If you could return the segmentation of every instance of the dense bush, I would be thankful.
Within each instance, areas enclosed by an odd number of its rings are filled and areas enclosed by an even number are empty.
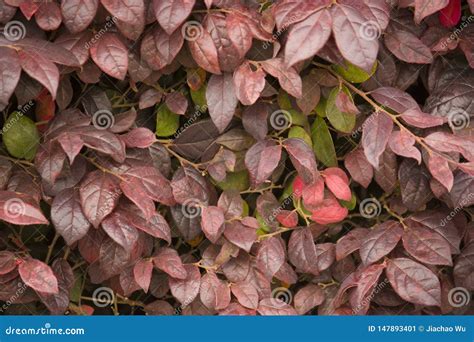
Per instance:
[[[446,0],[202,0],[70,0],[64,1],[0,0],[0,109],[4,112],[0,161],[0,295],[3,314],[241,314],[245,315],[304,314],[473,314],[468,303],[474,286],[474,226],[472,221],[474,198],[474,137],[470,117],[474,112],[474,1]]]

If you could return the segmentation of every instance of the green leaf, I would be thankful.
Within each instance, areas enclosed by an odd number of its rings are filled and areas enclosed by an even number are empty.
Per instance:
[[[301,127],[297,126],[295,126],[290,129],[288,134],[288,138],[299,138],[306,142],[308,146],[312,146],[312,142],[311,138],[307,132]]]
[[[281,109],[285,110],[289,110],[292,109],[292,106],[289,95],[282,89],[280,89],[277,99],[277,102],[280,108]]]
[[[260,226],[259,230],[261,230],[266,233],[270,232],[271,231],[271,227],[266,223],[264,218],[257,212],[255,214],[257,220]]]
[[[336,103],[336,98],[340,91],[344,91],[351,97],[350,92],[344,86],[341,90],[336,87],[330,92],[327,102],[326,111],[326,115],[329,121],[336,130],[346,133],[350,133],[354,129],[356,120],[356,116],[354,114],[342,112],[337,108]]]
[[[326,117],[326,113],[327,99],[323,97],[321,97],[319,102],[315,109],[316,114],[321,117]]]
[[[217,182],[217,185],[223,190],[234,190],[243,191],[249,189],[249,178],[247,170],[244,170],[236,172],[228,172],[225,180],[221,182]]]
[[[161,104],[157,110],[156,127],[156,135],[162,137],[171,136],[176,132],[179,127],[179,115],[172,112],[168,108],[165,104]]]
[[[357,201],[356,197],[354,193],[352,193],[351,199],[350,201],[346,201],[340,200],[341,205],[345,207],[349,210],[353,210],[356,206]]]
[[[39,133],[35,124],[32,120],[21,112],[15,111],[8,118],[5,122],[3,128],[3,141],[10,155],[16,158],[30,160],[34,159],[40,142],[40,138]]]
[[[190,93],[192,100],[195,105],[199,107],[200,111],[204,111],[208,109],[207,108],[206,91],[207,87],[208,86],[204,85],[199,88],[199,89],[195,91],[191,89],[190,88]]]
[[[333,69],[345,79],[350,82],[355,83],[361,83],[367,81],[375,72],[377,68],[377,62],[375,62],[372,69],[370,74],[358,67],[354,65],[347,61],[345,66],[337,65],[332,65]]]
[[[313,142],[313,149],[315,153],[316,159],[320,161],[328,167],[336,167],[338,163],[334,144],[333,140],[327,125],[324,119],[320,117],[316,117],[311,129],[311,135]]]

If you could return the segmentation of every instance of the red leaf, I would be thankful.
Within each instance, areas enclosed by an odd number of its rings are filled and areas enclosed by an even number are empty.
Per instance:
[[[237,69],[235,71],[233,75],[233,79],[235,87],[237,97],[243,105],[251,105],[255,103],[260,96],[265,86],[265,72],[261,69],[257,69],[253,71],[250,64],[246,61]]]
[[[48,221],[40,210],[39,205],[35,199],[29,195],[19,193],[11,191],[0,191],[0,219],[1,219],[12,224],[21,225],[44,224],[48,224]]]
[[[224,225],[225,219],[223,210],[221,208],[214,206],[211,206],[202,208],[201,219],[201,224],[203,231],[206,236],[212,243],[216,243],[222,234],[224,230]]]
[[[55,100],[59,82],[59,71],[55,64],[38,53],[31,51],[20,50],[18,53],[20,63],[23,70],[30,76],[36,80],[44,86],[50,93]]]
[[[184,268],[187,274],[186,278],[183,279],[169,278],[169,285],[172,295],[180,302],[183,307],[185,307],[192,303],[199,293],[201,280],[201,275],[197,266],[192,265],[184,265]]]
[[[220,74],[221,71],[219,63],[218,52],[213,40],[209,33],[207,31],[203,30],[202,26],[198,26],[195,28],[197,31],[197,38],[188,40],[188,45],[193,58],[199,66],[205,70],[215,74]],[[192,25],[189,25],[190,30],[194,30]]]
[[[372,180],[374,174],[372,165],[370,164],[365,156],[363,149],[357,148],[348,154],[345,159],[344,164],[353,179],[360,184],[365,188],[367,188]]]
[[[248,252],[249,252],[253,244],[257,239],[256,227],[247,225],[243,222],[237,221],[231,221],[233,222],[226,223],[226,227],[224,232],[224,236],[231,242],[237,246]]]
[[[324,198],[324,179],[320,176],[316,181],[309,185],[303,185],[302,196],[303,202],[306,208],[310,210],[317,209],[319,205],[321,205]],[[298,178],[295,178],[295,184],[296,182]]]
[[[394,153],[398,155],[416,159],[420,165],[421,161],[421,153],[414,145],[416,141],[413,135],[405,130],[401,130],[399,131],[393,131],[388,142],[389,146]]]
[[[31,258],[29,258],[24,260],[19,266],[19,273],[21,278],[25,283],[27,285],[37,291],[45,293],[53,294],[57,294],[59,290],[58,285],[58,281],[51,268],[46,264],[41,261]]]
[[[56,230],[64,239],[68,245],[72,245],[75,242],[83,238],[87,233],[90,227],[90,223],[85,216],[82,210],[80,201],[79,192],[73,188],[68,188],[60,192],[54,199],[51,206],[51,218]]]
[[[105,33],[100,39],[91,46],[90,50],[91,56],[96,65],[105,73],[115,78],[122,80],[125,78],[128,68],[128,51],[127,49],[117,35],[113,33]]]
[[[122,176],[123,179],[120,183],[120,187],[126,196],[136,204],[143,212],[148,221],[155,213],[155,207],[153,200],[157,201],[166,205],[174,205],[175,203],[172,193],[172,189],[170,183],[156,168],[147,166],[141,166],[131,168],[125,173]]]
[[[188,274],[176,250],[168,248],[162,248],[153,256],[153,262],[156,267],[170,275],[171,277],[182,280],[186,278]]]
[[[295,308],[299,315],[304,315],[315,307],[321,305],[325,299],[324,291],[318,285],[312,284],[308,284],[297,292],[294,298],[294,304]]]
[[[139,237],[139,233],[129,220],[118,212],[114,212],[107,217],[102,221],[101,225],[103,229],[111,239],[121,246],[127,251],[131,251],[134,247],[137,242]]]
[[[232,293],[237,299],[240,304],[245,307],[251,309],[256,310],[258,306],[259,300],[259,296],[257,291],[253,285],[245,282],[241,282],[231,286]]]
[[[276,217],[277,219],[283,226],[291,228],[297,226],[298,222],[298,215],[295,211],[281,210]]]
[[[98,6],[99,0],[90,0],[86,1],[82,0],[69,0],[67,1],[61,1],[61,12],[63,17],[64,23],[68,29],[72,33],[77,33],[82,31],[86,29],[92,21],[96,14]]]
[[[391,29],[386,31],[384,38],[385,44],[389,51],[393,53],[397,58],[407,63],[428,64],[432,63],[433,59],[433,56],[428,46],[427,46],[411,32],[399,29]]]
[[[436,116],[422,112],[419,108],[411,108],[401,113],[401,117],[404,121],[410,125],[421,128],[425,128],[434,127],[442,125],[444,121],[443,117]]]
[[[102,5],[117,19],[123,22],[130,24],[135,24],[139,23],[144,26],[145,18],[145,6],[143,0],[101,0]]]
[[[362,146],[368,161],[374,168],[378,169],[380,157],[385,149],[391,134],[393,127],[393,121],[388,115],[382,112],[376,112],[368,118],[364,124],[362,138]]]
[[[328,198],[323,200],[323,201],[318,207],[311,210],[312,215],[311,219],[316,222],[323,225],[327,224],[336,223],[341,221],[347,216],[348,212],[347,208],[341,206],[337,200],[333,196]]]
[[[223,75],[212,75],[209,80],[206,92],[206,97],[210,115],[213,122],[221,133],[224,131],[232,119],[238,102],[236,95],[232,74],[228,73],[224,73]]]
[[[7,105],[9,100],[15,89],[20,79],[21,68],[18,56],[14,50],[8,48],[0,47],[0,109],[3,109]]]
[[[156,140],[156,136],[152,131],[147,128],[140,127],[133,129],[129,132],[121,136],[121,138],[124,142],[127,147],[135,148],[147,148],[151,146]]]
[[[281,157],[281,145],[279,145],[275,142],[271,140],[264,140],[256,143],[248,150],[245,156],[245,165],[249,171],[253,186],[257,186],[267,180],[278,165]]]
[[[119,185],[119,180],[110,174],[97,170],[88,174],[82,182],[79,190],[82,209],[84,214],[96,229],[105,217],[110,214],[117,205],[121,192]]]
[[[9,273],[14,270],[17,266],[15,255],[11,252],[7,251],[0,251],[0,275],[4,275]]]
[[[351,191],[349,187],[349,180],[346,174],[339,168],[332,167],[325,169],[322,173],[323,177],[326,185],[333,194],[339,199],[346,201],[350,201],[352,196]]]
[[[423,0],[414,0],[415,13],[414,17],[416,25],[420,23],[424,18],[429,16],[435,13],[444,8],[449,4],[449,0],[441,0],[431,1],[427,2]],[[460,7],[460,0],[459,2],[459,9]],[[440,17],[441,19],[441,14]]]
[[[133,269],[134,278],[138,285],[147,293],[150,285],[152,274],[153,269],[153,265],[152,260],[143,259],[139,259],[141,260],[138,260]]]
[[[230,294],[230,289],[228,285],[225,281],[219,279],[214,272],[208,272],[203,276],[201,280],[200,293],[200,298],[202,302],[207,308],[211,309],[220,310],[225,309],[229,305],[231,297]]]
[[[297,63],[312,57],[317,54],[319,50],[323,47],[329,38],[331,31],[332,20],[329,11],[325,9],[323,9],[311,15],[303,21],[291,26],[285,46],[285,62],[288,66],[292,66]]]
[[[302,271],[306,273],[310,273],[317,274],[318,272],[316,262],[317,264],[317,260],[316,249],[311,232],[309,228],[301,228],[303,229],[298,229],[292,232],[290,239],[288,243],[288,256],[291,263],[296,267]]]
[[[404,233],[402,238],[404,247],[405,247],[406,251],[420,261],[426,264],[452,266],[453,262],[452,263],[450,244],[442,236],[430,229],[418,224],[414,225],[410,225],[408,229]]]
[[[399,296],[409,302],[422,305],[433,306],[439,306],[441,303],[441,291],[439,279],[437,277],[434,273],[424,266],[407,258],[396,258],[398,259],[388,260],[386,274],[392,286]]]
[[[257,311],[261,315],[277,316],[280,315],[286,316],[287,315],[296,315],[298,314],[294,308],[288,304],[277,298],[267,298],[260,301]]]
[[[156,18],[163,29],[170,35],[183,23],[190,14],[195,3],[195,0],[171,0],[169,1],[153,0],[153,6]]]
[[[285,64],[281,58],[274,58],[261,62],[262,66],[267,73],[278,79],[281,86],[286,91],[291,95],[297,98],[302,98],[302,82],[301,78],[294,68],[289,67]]]
[[[332,8],[332,15],[333,19],[332,26],[334,36],[339,50],[346,60],[370,73],[375,62],[379,47],[378,40],[369,35],[363,34],[366,29],[367,21],[357,9],[344,5],[337,5]],[[376,29],[380,29],[378,26]]]
[[[35,14],[35,18],[36,22],[40,28],[46,31],[52,31],[57,29],[61,25],[62,19],[61,12],[59,7],[56,3],[52,2],[47,2],[41,4],[38,10]]]
[[[388,221],[374,227],[366,237],[364,242],[361,244],[359,252],[361,257],[362,262],[365,266],[374,263],[392,251],[396,246],[400,240],[403,234],[403,229],[400,224],[394,221]]]
[[[440,22],[444,27],[449,28],[456,26],[461,18],[462,11],[461,6],[461,0],[444,0],[439,2],[439,6],[436,8],[441,9],[439,13],[439,18]],[[472,4],[470,4],[471,8],[472,13]],[[420,0],[417,1],[420,2]]]
[[[283,264],[285,260],[286,255],[281,240],[275,237],[271,237],[264,240],[260,245],[256,258],[257,266],[268,279],[272,279],[275,274],[280,268]]]
[[[284,141],[283,145],[287,151],[294,166],[305,183],[313,183],[319,176],[313,150],[308,146],[304,140],[297,138],[289,138]]]
[[[181,92],[177,91],[170,93],[166,97],[165,102],[167,106],[173,113],[183,115],[185,114],[188,106],[188,102],[186,98]]]

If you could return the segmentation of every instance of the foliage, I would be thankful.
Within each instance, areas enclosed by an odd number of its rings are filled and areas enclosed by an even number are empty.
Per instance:
[[[474,288],[474,229],[471,210],[474,203],[474,141],[470,117],[474,112],[474,1],[446,0],[277,0],[68,0],[58,1],[0,0],[0,108],[3,112],[2,148],[0,154],[0,298],[3,312],[29,314],[194,314],[246,315],[451,314],[472,313],[467,305],[459,304],[459,293],[468,301]]]

